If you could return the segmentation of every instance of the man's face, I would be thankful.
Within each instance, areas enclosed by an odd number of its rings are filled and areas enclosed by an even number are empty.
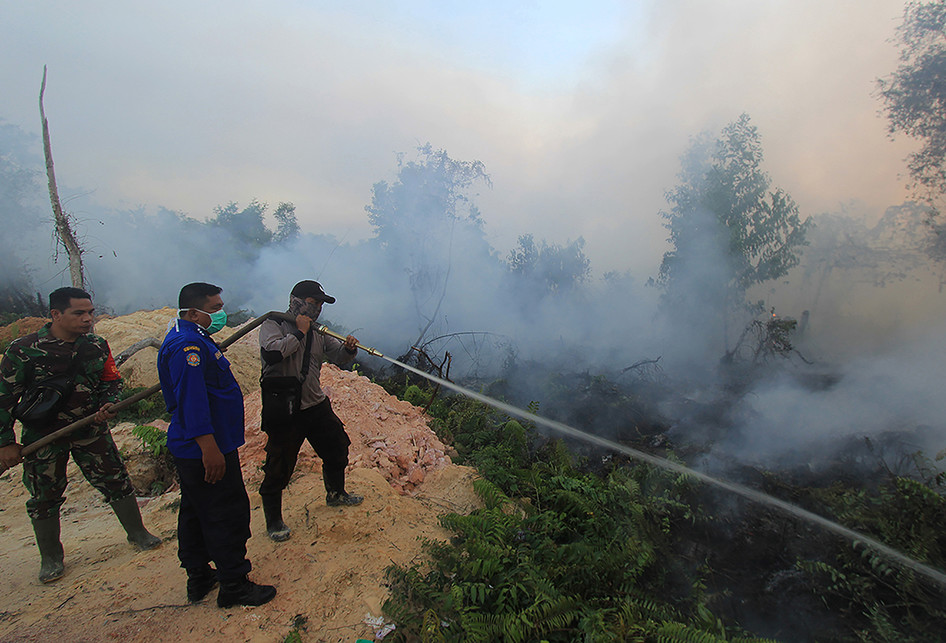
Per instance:
[[[212,321],[208,313],[214,313],[222,309],[224,305],[221,294],[217,294],[206,298],[204,305],[199,310],[191,309],[192,312],[196,313],[197,317],[194,321],[205,329],[211,325]]]
[[[310,317],[313,321],[317,319],[321,312],[324,301],[320,300],[313,297],[306,297],[305,301],[309,304],[309,309],[311,313]]]
[[[53,324],[60,333],[66,336],[76,337],[91,331],[94,319],[94,307],[91,299],[84,299],[70,298],[69,307],[62,311],[52,309],[51,314]]]

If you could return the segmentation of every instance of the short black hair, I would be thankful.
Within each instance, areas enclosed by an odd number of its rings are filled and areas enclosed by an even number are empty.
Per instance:
[[[71,299],[92,299],[91,295],[87,292],[79,288],[71,287],[62,287],[51,292],[49,296],[49,311],[56,310],[63,312],[70,307]]]
[[[222,292],[222,288],[212,284],[200,282],[195,282],[184,286],[181,290],[179,296],[178,305],[179,309],[202,308],[205,304],[207,299],[216,295]]]

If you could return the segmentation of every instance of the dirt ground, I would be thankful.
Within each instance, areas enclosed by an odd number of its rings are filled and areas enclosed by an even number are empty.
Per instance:
[[[39,557],[24,504],[27,497],[20,465],[0,476],[0,568],[5,578],[0,600],[0,641],[180,641],[184,640],[281,641],[294,629],[304,641],[379,640],[390,630],[380,611],[387,594],[383,570],[392,563],[406,564],[423,559],[422,540],[447,537],[437,518],[447,512],[468,512],[478,504],[471,487],[476,471],[451,463],[449,452],[428,427],[422,411],[389,395],[357,373],[324,366],[321,380],[352,440],[347,489],[366,497],[361,507],[333,508],[326,506],[319,461],[306,443],[284,501],[284,518],[294,532],[288,541],[276,544],[267,538],[258,492],[265,436],[259,432],[258,353],[253,332],[227,352],[246,394],[247,444],[241,448],[242,467],[252,505],[251,526],[253,535],[248,544],[252,580],[277,586],[276,599],[261,607],[220,609],[215,604],[216,590],[200,604],[188,604],[185,595],[185,576],[176,557],[177,489],[139,501],[146,526],[165,541],[158,549],[138,553],[129,543],[109,507],[70,461],[68,475],[70,482],[62,514],[62,540],[65,550],[66,575],[59,581],[45,586],[37,580]],[[160,337],[173,311],[166,309],[99,321],[95,331],[109,339],[114,355],[148,335]],[[154,349],[144,349],[121,368],[127,381],[136,386],[155,384]],[[132,424],[121,424],[111,430],[122,452],[129,456],[142,450],[141,442],[131,434]]]

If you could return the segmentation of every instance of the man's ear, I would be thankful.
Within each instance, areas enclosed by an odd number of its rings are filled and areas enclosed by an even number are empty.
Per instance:
[[[62,311],[56,309],[51,309],[50,314],[51,320],[55,322],[59,321],[63,315]]]

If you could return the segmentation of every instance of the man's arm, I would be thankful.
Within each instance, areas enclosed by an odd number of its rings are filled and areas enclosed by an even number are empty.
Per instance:
[[[213,434],[208,434],[199,436],[195,439],[202,452],[202,460],[205,471],[205,482],[213,484],[223,478],[226,470],[226,465],[224,456],[220,451]]]
[[[322,335],[323,347],[323,351],[326,360],[340,367],[344,367],[353,362],[357,353],[357,340],[354,336],[349,335],[344,342],[330,336]]]
[[[207,360],[212,358],[205,349],[195,344],[188,344],[181,349],[177,349],[169,357],[168,365],[169,377],[173,387],[172,393],[177,405],[176,411],[182,433],[184,439],[196,439],[201,436],[215,433],[211,418],[210,407],[204,371]]]
[[[259,328],[259,343],[262,353],[263,359],[270,364],[278,363],[281,359],[298,351],[304,347],[305,335],[308,329],[298,327],[287,334],[279,322],[272,320],[266,320]],[[303,321],[301,326],[307,325]]]

